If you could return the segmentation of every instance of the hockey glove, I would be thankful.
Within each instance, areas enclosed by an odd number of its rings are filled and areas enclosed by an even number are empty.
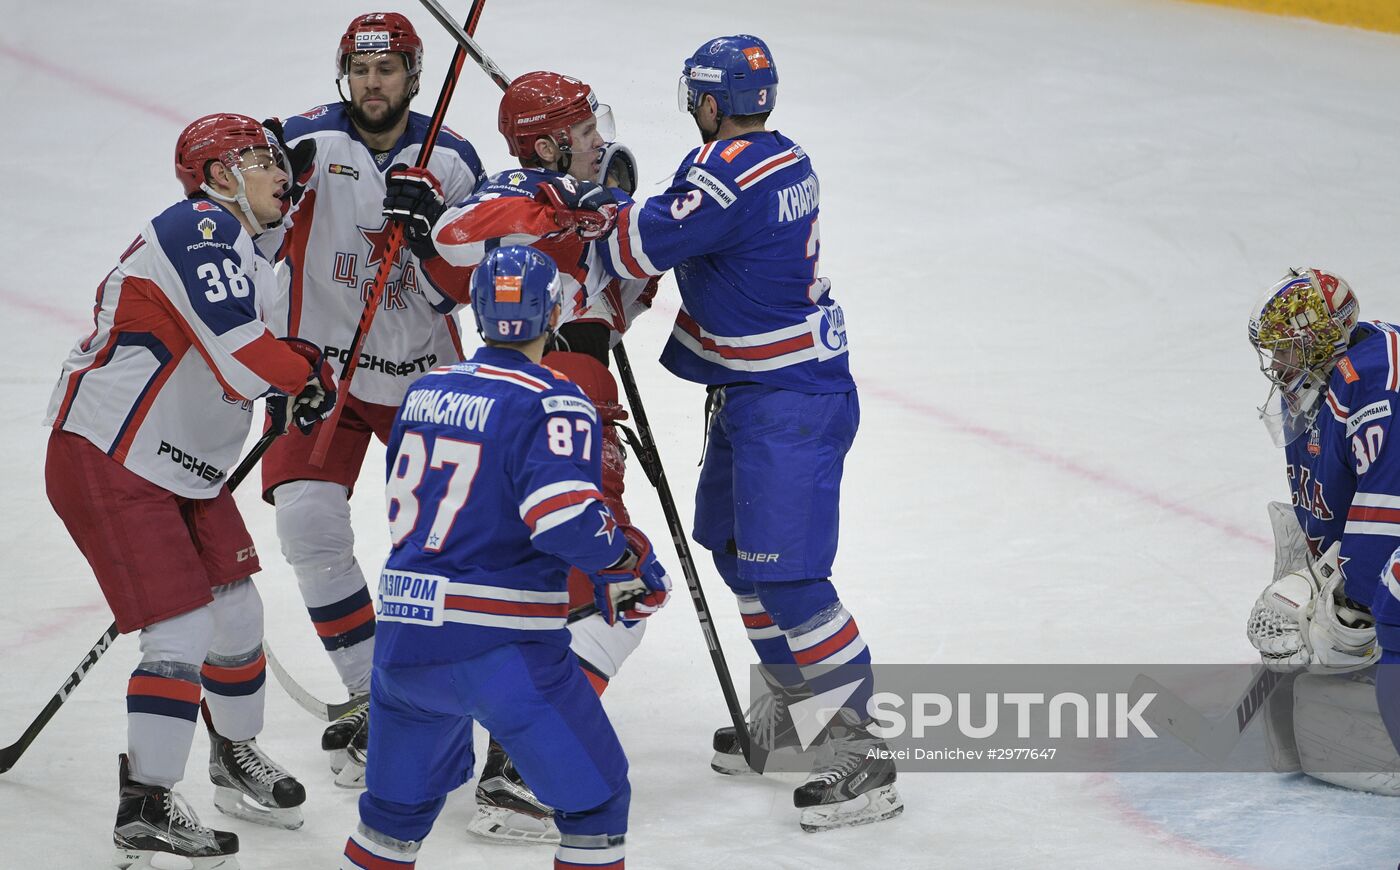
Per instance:
[[[286,433],[292,423],[304,434],[309,434],[315,424],[329,416],[335,405],[337,397],[331,367],[321,349],[301,338],[289,337],[279,339],[311,364],[311,372],[303,388],[294,396],[279,393],[267,396],[266,406],[270,421],[270,428],[279,435]]]
[[[290,187],[285,199],[290,209],[299,203],[314,172],[315,166],[316,142],[310,138],[303,139],[295,148],[289,148],[284,135],[283,125],[279,119],[274,117],[262,122],[262,126],[272,133],[282,148],[289,162],[292,177],[289,181]]]
[[[561,230],[574,232],[585,241],[592,241],[606,237],[615,226],[619,207],[609,190],[595,182],[578,180],[570,176],[560,176],[538,184],[536,199],[554,209],[554,220]]]
[[[383,211],[385,217],[402,225],[410,249],[422,261],[438,256],[432,237],[433,227],[446,209],[442,190],[438,181],[428,170],[397,163],[388,170]]]
[[[636,193],[638,185],[638,173],[634,155],[626,146],[619,143],[610,143],[604,150],[600,162],[599,176],[607,186],[619,188],[630,196]]]
[[[627,544],[627,549],[619,561],[611,567],[592,573],[589,577],[595,585],[595,601],[599,611],[610,625],[622,620],[640,620],[658,611],[668,600],[672,586],[671,580],[652,552],[651,543],[639,529],[629,525],[621,528]]]

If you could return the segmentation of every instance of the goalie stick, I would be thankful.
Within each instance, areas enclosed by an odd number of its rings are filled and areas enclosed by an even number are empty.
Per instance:
[[[639,436],[633,444],[645,473],[657,491],[697,615],[741,750],[751,769],[762,774],[763,763],[752,746],[744,717],[688,544],[687,538],[666,478],[623,343],[619,341],[612,350]],[[437,0],[419,0],[458,43],[459,49],[466,52],[503,91],[510,85],[510,79],[473,39],[471,35],[456,24]]]
[[[119,633],[115,620],[88,652],[35,719],[16,742],[0,750],[0,775],[10,770],[92,668],[110,647]],[[275,432],[269,431],[263,435],[230,475],[227,484],[229,491],[234,490],[246,477],[277,436]]]
[[[1143,720],[1174,736],[1187,746],[1215,762],[1222,762],[1235,747],[1250,724],[1288,674],[1264,668],[1261,664],[1250,683],[1225,716],[1212,720],[1158,682],[1144,674],[1139,674],[1129,689],[1129,700],[1133,703],[1144,694],[1153,693],[1157,695],[1142,713]]]

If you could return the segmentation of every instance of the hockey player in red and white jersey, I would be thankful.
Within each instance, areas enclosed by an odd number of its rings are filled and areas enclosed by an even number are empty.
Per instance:
[[[210,769],[219,810],[264,824],[298,828],[304,789],[256,745],[263,724],[264,676],[262,603],[249,576],[260,569],[256,552],[225,481],[249,431],[254,399],[267,394],[275,428],[285,429],[290,421],[309,430],[336,401],[331,372],[321,351],[301,340],[275,338],[262,318],[261,305],[276,283],[272,265],[253,239],[283,219],[291,186],[289,166],[274,134],[250,117],[212,114],[190,124],[179,137],[174,164],[187,196],[148,222],[98,288],[93,330],[72,349],[51,398],[46,424],[52,427],[45,465],[49,500],[88,560],[122,632],[139,631],[141,658],[127,688],[128,749],[120,758],[120,798],[114,836],[118,866],[236,867],[237,836],[204,827],[171,790],[183,775],[202,698],[212,733]]]
[[[315,439],[294,432],[276,443],[262,462],[264,497],[275,504],[281,551],[293,570],[313,625],[351,697],[366,701],[329,726],[322,738],[339,785],[362,787],[364,734],[373,649],[374,617],[366,582],[356,558],[348,502],[372,436],[385,441],[395,412],[409,384],[428,370],[462,359],[462,347],[453,311],[467,296],[453,297],[456,281],[439,283],[406,246],[389,274],[382,300],[362,346],[360,360],[323,465],[309,461]],[[408,19],[397,13],[370,13],[354,17],[340,38],[336,54],[336,83],[342,99],[286,120],[285,135],[290,149],[314,141],[318,157],[281,248],[291,278],[276,315],[280,330],[322,348],[338,369],[344,365],[374,277],[383,260],[390,228],[381,213],[386,169],[397,163],[414,164],[425,140],[431,119],[408,108],[420,88],[423,45]],[[444,127],[435,142],[429,165],[455,202],[469,194],[484,171],[473,146]],[[346,768],[347,750],[353,742],[357,754]]]
[[[624,523],[629,521],[623,502],[625,458],[617,423],[627,417],[619,403],[617,383],[607,367],[608,353],[635,316],[649,308],[656,289],[656,280],[618,280],[604,272],[592,241],[607,233],[617,197],[624,199],[636,186],[635,162],[628,150],[615,143],[611,112],[584,82],[552,72],[536,71],[517,77],[502,96],[497,124],[520,167],[492,175],[460,206],[447,209],[432,174],[405,167],[390,172],[385,214],[402,221],[415,248],[432,263],[435,255],[455,268],[469,269],[502,244],[528,244],[550,257],[558,268],[565,301],[563,323],[542,363],[567,376],[592,400],[603,419],[603,494],[609,507]],[[547,809],[536,801],[498,745],[491,743],[477,792],[479,811],[468,830],[491,839],[547,842],[556,838]],[[584,573],[571,573],[572,648],[599,693],[642,639],[644,623],[609,625],[592,609],[592,588]],[[599,185],[600,171],[616,191]]]

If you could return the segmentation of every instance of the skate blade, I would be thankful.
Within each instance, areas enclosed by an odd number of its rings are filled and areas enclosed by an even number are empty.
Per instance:
[[[227,815],[264,826],[292,830],[299,829],[305,823],[300,807],[268,807],[258,803],[249,796],[238,790],[227,786],[216,786],[214,800],[215,807]]]
[[[362,789],[366,787],[365,781],[366,769],[365,765],[349,757],[337,773],[334,783],[338,787],[348,789]]]
[[[497,843],[516,845],[557,845],[560,839],[558,831],[552,820],[532,816],[499,807],[478,805],[476,814],[466,827],[468,832],[479,838]]]
[[[208,857],[188,857],[166,852],[130,849],[117,847],[114,865],[119,870],[239,870],[240,866],[235,855]]]
[[[860,795],[848,801],[805,808],[801,811],[800,825],[803,830],[810,833],[864,825],[892,818],[904,812],[904,805],[893,783]]]

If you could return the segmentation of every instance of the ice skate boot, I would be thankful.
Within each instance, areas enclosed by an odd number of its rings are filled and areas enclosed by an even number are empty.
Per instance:
[[[330,753],[330,765],[332,772],[336,774],[335,785],[346,788],[363,788],[368,739],[369,695],[360,695],[358,704],[330,723],[322,734],[322,749]]]
[[[494,842],[525,845],[559,843],[559,835],[553,821],[553,810],[541,803],[521,777],[504,749],[492,738],[476,792],[477,813],[467,826],[467,830],[474,835]]]
[[[786,687],[772,677],[766,669],[760,669],[769,690],[754,702],[745,715],[757,772],[763,772],[775,753],[782,753],[786,762],[795,763],[803,750],[789,709],[790,705],[812,695],[805,686]],[[756,772],[745,760],[733,725],[716,729],[712,745],[715,753],[711,761],[712,770],[725,775],[742,775]]]
[[[905,809],[895,786],[897,772],[885,742],[869,733],[870,720],[853,724],[844,710],[830,727],[830,734],[824,748],[826,756],[808,779],[794,791],[794,805],[801,809],[800,825],[804,831],[815,832],[872,823],[898,816]]]
[[[300,807],[306,799],[304,787],[284,769],[267,757],[253,739],[245,741],[231,741],[210,730],[211,745],[209,771],[210,779],[216,787],[214,802],[217,809],[231,816],[259,824],[291,830],[300,828],[304,821]]]
[[[157,870],[237,870],[239,842],[236,834],[203,827],[184,800],[167,788],[134,782],[130,779],[128,757],[123,753],[119,758],[119,805],[113,834],[116,868],[153,868]]]

